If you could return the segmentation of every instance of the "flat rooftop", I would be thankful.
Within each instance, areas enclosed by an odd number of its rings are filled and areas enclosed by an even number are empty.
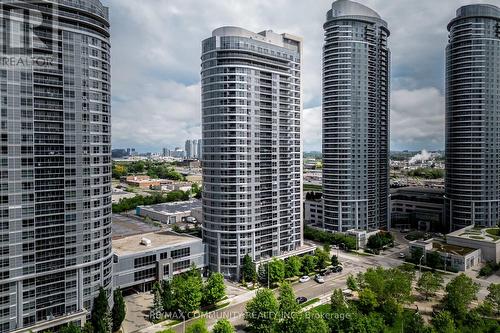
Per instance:
[[[473,252],[477,250],[476,249],[448,244],[440,242],[433,241],[432,246],[433,244],[433,250],[446,253],[464,256]]]
[[[145,252],[157,249],[166,248],[171,246],[175,246],[183,244],[188,244],[197,242],[201,242],[201,239],[192,236],[176,234],[177,233],[167,232],[156,232],[134,235],[112,240],[113,251],[120,256],[134,254],[142,252]],[[141,239],[145,238],[151,241],[150,246],[141,245]]]
[[[158,228],[152,224],[144,223],[141,219],[119,214],[112,214],[112,235],[113,239],[118,238],[122,238],[128,236],[147,233],[153,232],[162,230],[159,226]]]
[[[496,243],[500,242],[500,229],[497,227],[488,227],[486,228],[469,226],[462,229],[457,230],[447,235],[449,236],[478,241],[480,241],[492,243]]]
[[[195,199],[189,201],[165,203],[148,206],[140,206],[140,210],[154,211],[159,213],[170,214],[182,213],[190,211],[196,208],[201,208],[202,204],[200,200]]]

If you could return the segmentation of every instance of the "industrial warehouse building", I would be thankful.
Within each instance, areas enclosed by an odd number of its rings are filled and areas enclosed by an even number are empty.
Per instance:
[[[199,211],[201,208],[201,201],[194,198],[193,200],[181,202],[164,203],[155,205],[147,206],[140,206],[136,208],[136,215],[143,217],[148,217],[153,220],[158,221],[165,224],[174,224],[174,223],[186,221],[188,217],[192,217],[192,210]],[[200,214],[195,214],[195,216],[200,216]]]

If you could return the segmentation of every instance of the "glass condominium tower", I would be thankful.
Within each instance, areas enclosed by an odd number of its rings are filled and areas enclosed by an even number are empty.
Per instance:
[[[108,11],[98,0],[44,0],[28,1],[0,1],[1,26],[0,103],[1,147],[0,170],[0,332],[13,332],[41,331],[69,322],[83,322],[101,285],[110,292],[112,285],[111,212],[110,51]]]
[[[293,251],[302,245],[302,201],[301,80],[301,39],[288,34],[277,34],[271,31],[255,33],[236,27],[223,27],[213,31],[212,36],[202,42],[202,125],[203,141],[202,145],[203,189],[203,238],[207,245],[209,268],[231,278],[239,278],[241,262],[246,254],[256,261]]]
[[[486,226],[496,226],[500,221],[500,69],[500,8],[492,5],[480,4],[464,6],[458,9],[456,17],[448,25],[449,41],[446,51],[446,160],[445,197],[447,221],[452,231],[469,225]]]
[[[323,54],[323,183],[324,215],[323,228],[330,231],[344,232],[350,229],[376,229],[388,225],[389,173],[389,76],[390,54],[387,44],[389,33],[386,22],[374,11],[358,3],[347,0],[338,0],[333,3],[324,25],[325,39]]]

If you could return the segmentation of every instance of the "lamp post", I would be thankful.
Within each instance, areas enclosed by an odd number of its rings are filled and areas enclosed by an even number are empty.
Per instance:
[[[419,276],[421,276],[421,271],[422,259],[424,259],[425,255],[425,254],[421,256],[419,260]]]

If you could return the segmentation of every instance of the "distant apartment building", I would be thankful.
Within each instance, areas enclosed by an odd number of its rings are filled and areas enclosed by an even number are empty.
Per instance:
[[[333,3],[324,25],[325,39],[323,54],[323,171],[324,227],[328,230],[342,232],[352,229],[360,229],[369,230],[387,226],[389,215],[389,79],[390,53],[387,42],[390,33],[384,20],[372,9],[355,2],[347,0],[338,0]]]
[[[16,58],[28,58],[30,63],[11,66],[3,64],[0,68],[1,137],[0,174],[0,250],[1,254],[0,277],[0,332],[42,332],[70,322],[82,323],[91,310],[93,301],[102,286],[111,295],[112,287],[111,194],[110,30],[107,7],[97,0],[59,0],[55,1],[1,1],[0,8],[2,45],[1,56]]]
[[[445,178],[446,218],[451,231],[471,225],[490,227],[496,225],[500,220],[500,95],[499,91],[500,63],[500,8],[492,5],[479,4],[464,6],[458,9],[455,17],[448,25],[449,41],[446,51],[446,174]]]
[[[278,34],[271,31],[256,33],[237,27],[223,27],[213,31],[212,36],[202,42],[202,78],[203,224],[203,236],[208,248],[208,264],[211,271],[218,271],[231,278],[238,278],[243,257],[248,254],[257,262],[261,260],[296,250],[302,245],[302,200],[301,87],[301,72],[302,42],[300,38],[287,34]]]
[[[186,156],[186,155],[185,151],[178,147],[177,147],[171,152],[171,156],[175,158],[185,158]]]
[[[196,158],[201,161],[202,159],[202,139],[199,139],[197,143],[197,154]]]

